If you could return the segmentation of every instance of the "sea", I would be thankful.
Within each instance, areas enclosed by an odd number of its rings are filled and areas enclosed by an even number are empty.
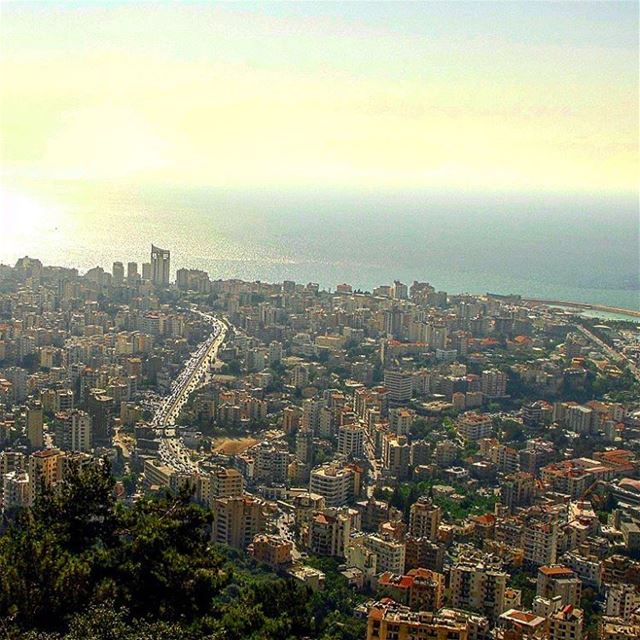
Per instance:
[[[44,263],[71,266],[84,270],[98,265],[110,270],[113,261],[148,261],[151,243],[170,250],[172,270],[183,267],[205,269],[214,278],[240,278],[245,280],[315,282],[330,290],[342,282],[364,291],[396,279],[409,283],[423,280],[448,293],[516,293],[528,297],[598,304],[640,310],[640,224],[637,195],[489,192],[444,192],[425,190],[352,189],[308,186],[304,188],[200,188],[88,182],[77,180],[2,180],[0,191],[0,263],[11,264],[24,255],[40,258]]]

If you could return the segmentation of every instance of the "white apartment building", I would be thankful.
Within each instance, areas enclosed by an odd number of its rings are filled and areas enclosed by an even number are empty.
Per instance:
[[[338,439],[337,450],[339,454],[347,456],[352,456],[356,458],[364,458],[364,434],[365,430],[363,426],[359,424],[346,424],[338,427]]]
[[[392,539],[388,539],[376,534],[369,534],[363,537],[363,544],[375,554],[378,574],[389,571],[397,575],[403,575],[405,563],[405,553],[406,549],[405,544]]]
[[[311,471],[310,478],[310,492],[317,494],[323,497],[327,506],[332,507],[345,505],[353,498],[354,492],[354,484],[353,471],[347,467],[342,467],[332,464],[327,464],[315,468]]]

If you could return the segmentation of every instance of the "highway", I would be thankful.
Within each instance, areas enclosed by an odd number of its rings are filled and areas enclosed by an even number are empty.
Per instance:
[[[367,497],[372,497],[379,479],[381,476],[381,462],[375,456],[375,445],[372,437],[368,429],[365,430],[364,445],[364,452],[370,466],[367,474],[366,489]]]
[[[558,306],[579,309],[594,310],[637,318],[640,318],[640,310],[636,310],[598,304],[582,303],[578,302],[538,299],[533,299],[523,298],[522,302],[533,305]]]
[[[225,338],[228,327],[225,323],[211,315],[199,311],[195,311],[212,325],[212,333],[196,350],[172,385],[170,393],[161,402],[151,422],[151,427],[160,428],[174,424],[182,408],[188,399],[189,395],[195,390],[206,373],[212,360],[216,358],[218,350]]]
[[[596,345],[615,362],[623,367],[628,367],[630,371],[637,381],[640,382],[640,369],[625,356],[607,344],[595,335],[584,326],[578,323],[576,326],[579,332],[592,343]]]
[[[226,336],[228,328],[227,324],[211,315],[192,308],[191,311],[201,316],[212,326],[212,333],[197,349],[192,355],[179,375],[172,384],[171,391],[161,402],[151,422],[152,427],[161,429],[167,426],[174,425],[181,409],[187,401],[191,393],[199,387]],[[184,474],[191,474],[197,471],[198,465],[192,461],[190,453],[180,439],[163,438],[160,445],[159,456],[163,463],[173,468],[178,472]]]

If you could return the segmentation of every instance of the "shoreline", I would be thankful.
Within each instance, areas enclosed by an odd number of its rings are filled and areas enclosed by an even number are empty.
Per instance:
[[[522,301],[528,304],[537,305],[559,306],[580,309],[599,311],[607,313],[613,313],[635,318],[640,318],[640,310],[634,310],[620,307],[616,307],[593,303],[586,303],[567,301],[527,298],[522,298]]]

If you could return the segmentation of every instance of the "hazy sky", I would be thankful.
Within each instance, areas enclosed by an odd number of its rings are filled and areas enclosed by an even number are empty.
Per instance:
[[[0,10],[0,161],[2,175],[120,180],[183,185],[294,186],[320,183],[347,186],[469,188],[602,191],[635,189],[638,173],[638,10],[636,2],[530,2],[246,3],[2,3]]]

